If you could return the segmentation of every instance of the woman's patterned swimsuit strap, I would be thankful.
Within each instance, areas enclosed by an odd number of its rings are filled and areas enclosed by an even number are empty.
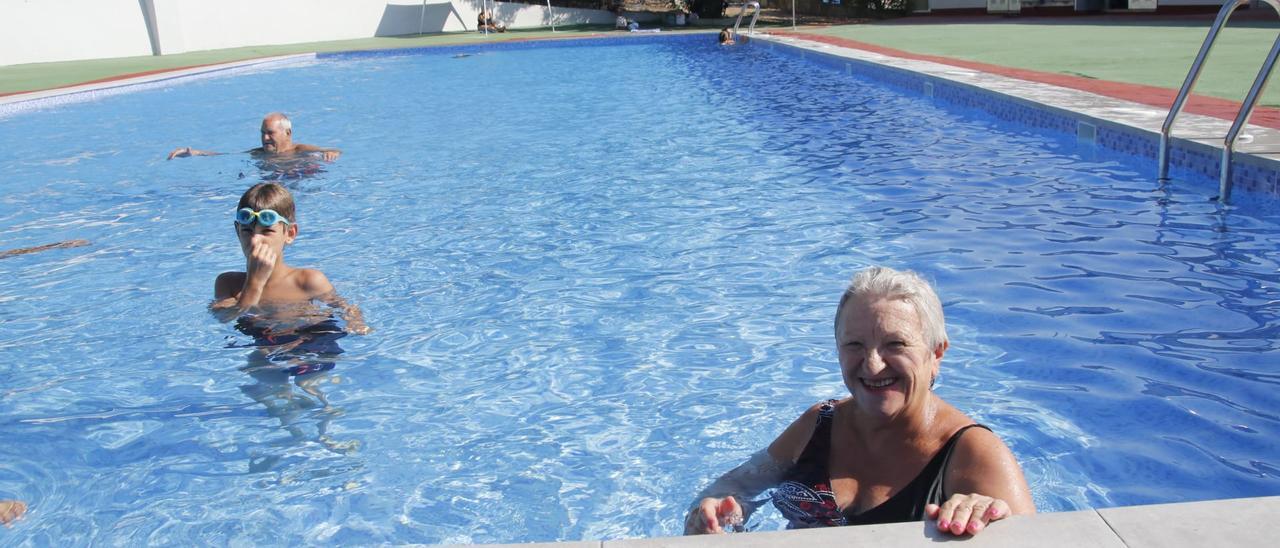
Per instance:
[[[941,504],[945,499],[943,488],[947,466],[951,455],[961,435],[971,427],[990,429],[982,425],[973,424],[963,427],[954,434],[913,480],[882,504],[860,514],[841,511],[838,507],[830,484],[828,461],[831,445],[831,433],[836,400],[825,401],[820,408],[816,428],[801,456],[787,474],[784,480],[771,494],[772,502],[789,522],[788,528],[801,528],[919,521],[924,519],[924,508],[928,503]]]

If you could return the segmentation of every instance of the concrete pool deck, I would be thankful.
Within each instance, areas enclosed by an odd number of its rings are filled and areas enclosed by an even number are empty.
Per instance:
[[[385,37],[279,45],[269,45],[193,52],[171,55],[133,57],[0,66],[0,97],[35,91],[44,91],[85,84],[107,82],[176,70],[183,70],[285,55],[313,53],[394,49],[438,46],[475,45],[500,42],[621,36],[631,34],[606,27],[587,25],[560,28],[556,31],[515,29],[502,33],[485,33],[471,32]],[[694,28],[667,32],[711,32],[711,29]]]
[[[934,61],[960,65],[975,63],[1011,70],[1076,78],[1080,85],[1130,84],[1143,87],[1146,93],[1165,93],[1170,99],[1180,86],[1213,18],[1213,14],[1175,15],[1141,15],[1107,14],[1067,17],[922,16],[846,25],[814,25],[798,27],[803,34],[850,41],[885,53],[892,49],[899,56],[927,56]],[[626,35],[609,27],[583,25],[561,28],[557,33],[546,30],[513,30],[504,34],[454,33],[258,46],[167,55],[0,66],[0,96],[161,71],[288,54],[486,43],[490,42]],[[1195,90],[1197,95],[1239,103],[1280,28],[1280,20],[1268,10],[1241,10],[1222,33]],[[723,24],[732,24],[732,20],[705,21],[702,26],[663,32],[714,32]],[[1263,95],[1261,105],[1280,106],[1280,91],[1273,88]],[[765,30],[790,31],[790,27],[761,27]]]
[[[1199,548],[1205,546],[1272,546],[1266,525],[1280,509],[1280,496],[1113,508],[1012,517],[992,525],[976,537],[950,537],[939,534],[930,522],[921,522],[727,535],[509,545],[500,546],[579,548],[773,548],[796,546],[929,546],[941,543],[958,543],[966,546],[1006,548],[1031,547]]]
[[[1055,76],[918,55],[901,55],[898,51],[869,47],[843,39],[805,33],[783,32],[760,37],[759,42],[771,46],[775,44],[800,51],[800,56],[813,55],[827,66],[843,64],[844,72],[865,72],[869,66],[883,67],[928,78],[903,85],[910,91],[960,106],[979,108],[1005,119],[1053,131],[1072,131],[1083,141],[1133,155],[1150,157],[1154,169],[1158,139],[1168,109],[1144,100],[1130,85],[1113,83],[1103,88],[1076,80],[1065,83]],[[1174,127],[1170,164],[1174,168],[1182,167],[1216,182],[1225,137],[1234,117],[1234,110],[1205,100],[1197,114],[1185,109]],[[1276,173],[1280,172],[1280,130],[1251,123],[1243,130],[1235,144],[1233,176],[1236,186],[1274,197],[1280,196]],[[974,98],[968,90],[981,90],[989,99]],[[935,87],[948,83],[948,89],[935,95]],[[1247,166],[1250,175],[1242,176],[1240,166]],[[1275,117],[1272,125],[1280,128],[1280,117]]]

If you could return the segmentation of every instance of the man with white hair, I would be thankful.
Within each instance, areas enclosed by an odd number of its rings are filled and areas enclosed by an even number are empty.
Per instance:
[[[292,138],[291,120],[282,113],[274,112],[264,116],[261,126],[261,140],[262,146],[246,151],[250,154],[259,157],[268,157],[291,156],[298,154],[318,153],[323,160],[328,161],[336,160],[341,154],[340,149],[320,147],[307,144],[293,143]],[[171,152],[168,156],[169,160],[179,157],[219,155],[224,153],[193,149],[189,147],[179,147]]]

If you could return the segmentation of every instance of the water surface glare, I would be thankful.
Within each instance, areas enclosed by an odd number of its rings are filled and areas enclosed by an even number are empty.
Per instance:
[[[2,120],[0,250],[82,238],[93,244],[0,260],[0,498],[26,499],[33,510],[16,528],[0,531],[0,542],[51,544],[491,543],[678,535],[685,507],[699,488],[767,443],[808,405],[846,393],[835,360],[830,318],[848,275],[871,263],[918,270],[938,284],[952,337],[937,392],[1002,436],[1020,458],[1042,511],[1280,493],[1277,349],[1280,226],[1268,212],[1218,209],[1195,184],[1159,190],[1144,165],[1078,148],[1075,142],[1017,127],[754,47],[718,48],[712,35],[594,47],[535,47],[438,54],[340,58],[116,96]],[[164,161],[176,145],[235,152],[256,146],[259,119],[273,109],[291,114],[297,141],[342,147],[343,158],[303,177],[283,178],[298,200],[300,236],[286,254],[291,265],[320,268],[365,314],[374,334],[344,337],[336,368],[299,386],[261,381],[245,373],[247,338],[207,314],[214,276],[244,265],[231,224],[235,201],[252,182],[279,177],[242,154]],[[752,520],[762,530],[783,526],[771,508]]]

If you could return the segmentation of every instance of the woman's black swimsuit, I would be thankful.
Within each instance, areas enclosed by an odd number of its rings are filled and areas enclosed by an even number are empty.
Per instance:
[[[816,428],[801,456],[780,484],[771,494],[772,502],[788,521],[788,528],[802,528],[920,521],[924,519],[924,509],[927,504],[941,504],[946,500],[943,491],[946,470],[952,453],[961,435],[971,427],[990,429],[982,425],[972,424],[958,430],[924,467],[916,478],[882,504],[859,514],[841,510],[837,507],[830,483],[828,461],[831,445],[831,433],[836,400],[829,400],[821,406]]]

